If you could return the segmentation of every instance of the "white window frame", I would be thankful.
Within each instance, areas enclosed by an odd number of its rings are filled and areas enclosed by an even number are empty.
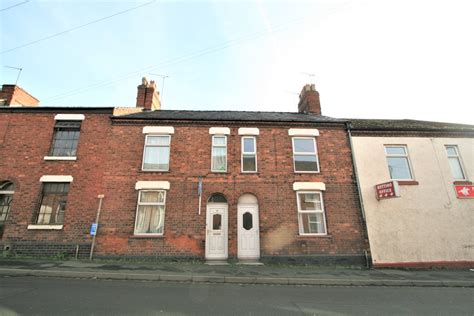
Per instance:
[[[211,151],[211,172],[222,173],[226,173],[227,171],[228,154],[227,145],[227,136],[223,134],[217,134],[212,136]],[[225,170],[214,170],[213,167],[213,148],[216,147],[221,148],[225,147],[226,151],[225,160]],[[214,139],[217,138],[222,138],[222,136],[225,140],[225,144],[223,145],[214,145]]]
[[[463,178],[461,179],[456,179],[454,176],[453,170],[452,170],[451,166],[449,166],[450,169],[454,180],[457,181],[467,181],[467,174],[466,174],[462,159],[461,158],[458,147],[457,145],[445,145],[446,154],[448,159],[448,165],[451,165],[449,163],[449,159],[454,158],[456,158],[457,159],[463,175]],[[456,150],[456,155],[449,155],[447,148],[454,148],[455,152]]]
[[[134,236],[163,236],[165,231],[166,200],[166,190],[147,189],[139,190],[139,191],[137,203],[135,220],[134,225]],[[136,230],[136,224],[138,216],[138,211],[140,206],[142,206],[143,205],[157,205],[155,206],[163,205],[164,209],[163,214],[163,228],[162,233],[137,233]],[[164,193],[164,198],[163,202],[140,202],[142,192],[158,192],[156,191],[160,191]]]
[[[320,168],[318,152],[316,138],[314,137],[294,136],[292,139],[293,160],[294,173],[320,173]],[[303,155],[310,156],[315,155],[316,159],[317,170],[315,171],[297,171],[296,169],[296,165],[295,156],[298,155]],[[295,152],[295,139],[311,139],[313,142],[315,151],[314,153],[300,152]]]
[[[143,171],[152,172],[168,172],[170,168],[171,158],[171,135],[169,134],[159,134],[151,133],[145,135],[145,140],[143,149],[142,166],[141,170]],[[166,169],[145,169],[145,151],[147,146],[152,147],[167,147],[163,145],[147,145],[148,136],[149,137],[155,137],[157,136],[164,137],[168,137],[168,146],[169,150],[168,163],[168,168]]]
[[[297,208],[297,212],[299,231],[299,235],[302,236],[326,236],[327,234],[327,223],[326,219],[324,203],[323,199],[323,195],[321,191],[296,191]],[[301,219],[300,214],[307,214],[309,213],[322,213],[323,217],[324,225],[323,224],[324,229],[324,233],[304,233],[303,224]],[[321,210],[301,210],[300,195],[301,194],[317,194],[320,196],[321,206]]]
[[[392,180],[403,181],[412,181],[415,179],[414,174],[411,163],[408,150],[407,145],[393,144],[385,144],[384,147],[385,157],[386,155],[387,168],[389,172],[390,179]],[[407,179],[396,179],[391,177],[389,165],[388,158],[406,158],[408,166],[409,171],[411,178]],[[387,151],[387,147],[400,147],[404,148],[405,152],[405,154],[404,155],[398,154],[388,154]]]
[[[257,158],[257,148],[256,137],[254,136],[242,136],[241,139],[241,172],[244,173],[257,173],[258,171]],[[245,171],[243,167],[244,167],[244,160],[243,162],[244,155],[254,155],[255,163],[255,170],[253,171]],[[254,143],[254,151],[252,152],[244,152],[244,140],[247,139],[253,139]]]

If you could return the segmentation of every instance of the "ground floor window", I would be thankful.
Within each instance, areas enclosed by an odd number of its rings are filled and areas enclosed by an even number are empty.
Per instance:
[[[162,235],[164,227],[165,205],[165,191],[161,190],[140,190],[139,195],[136,216],[135,230],[133,234],[153,234]]]
[[[299,227],[299,231],[300,235],[326,235],[326,226],[322,194],[323,193],[315,191],[317,192],[297,192],[298,216]]]
[[[46,181],[43,185],[41,203],[36,222],[42,225],[50,225],[63,224],[64,214],[66,207],[68,191],[69,191],[69,183],[64,183],[56,182],[48,183]]]

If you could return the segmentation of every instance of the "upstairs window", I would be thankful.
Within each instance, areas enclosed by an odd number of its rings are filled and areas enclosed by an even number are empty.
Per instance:
[[[62,225],[66,208],[68,191],[69,191],[69,183],[55,182],[47,183],[49,182],[44,182],[43,184],[41,202],[40,208],[37,216],[36,223],[40,225]]]
[[[448,161],[450,165],[454,179],[455,180],[466,180],[466,178],[464,170],[463,171],[461,160],[457,146],[453,145],[445,146],[447,154],[448,160]]]
[[[256,172],[257,170],[257,166],[256,143],[256,138],[252,136],[244,136],[246,137],[242,137],[242,155],[241,160],[242,168],[242,172]]]
[[[389,171],[391,179],[396,180],[413,180],[412,172],[410,166],[408,155],[407,147],[402,145],[386,145],[385,148]]]
[[[212,152],[211,171],[216,172],[227,172],[227,137],[223,135],[216,135],[212,137]]]
[[[146,135],[143,161],[142,170],[147,171],[169,171],[170,145],[171,135]]]
[[[54,129],[54,133],[52,145],[50,153],[51,156],[62,157],[75,157],[76,155],[79,138],[81,123],[81,121],[77,120],[71,121],[61,120],[57,120]]]
[[[292,137],[293,145],[294,172],[307,172],[309,173],[314,172],[319,172],[319,167],[317,153],[316,145],[316,141],[314,137]]]

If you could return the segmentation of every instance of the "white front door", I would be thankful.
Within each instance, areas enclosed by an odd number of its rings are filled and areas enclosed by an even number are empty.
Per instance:
[[[250,204],[246,205],[240,203],[238,206],[238,250],[238,259],[259,259],[260,255],[259,223],[258,205],[254,204]]]
[[[207,207],[206,230],[206,259],[227,259],[228,255],[228,236],[227,228],[228,224],[227,213],[227,204],[209,204]]]

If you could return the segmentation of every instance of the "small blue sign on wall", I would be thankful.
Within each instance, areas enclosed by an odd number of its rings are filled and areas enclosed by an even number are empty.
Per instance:
[[[98,225],[97,223],[92,223],[90,231],[90,235],[93,236],[95,236],[97,231]]]

